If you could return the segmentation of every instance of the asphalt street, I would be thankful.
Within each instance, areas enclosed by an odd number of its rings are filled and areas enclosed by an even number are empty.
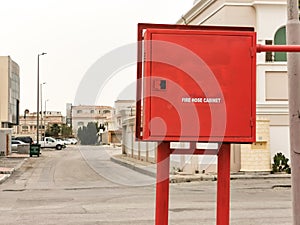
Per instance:
[[[113,162],[110,159],[112,149],[106,147],[74,146],[60,151],[50,150],[43,150],[41,157],[29,158],[10,178],[0,185],[0,224],[11,225],[53,224],[82,225],[93,225],[97,224],[106,225],[154,225],[155,207],[155,182],[154,178],[137,172]],[[237,225],[268,224],[283,225],[292,224],[290,179],[261,179],[241,180],[231,180],[231,225]],[[216,181],[202,181],[201,182],[179,183],[170,184],[169,225],[215,224],[216,194]]]

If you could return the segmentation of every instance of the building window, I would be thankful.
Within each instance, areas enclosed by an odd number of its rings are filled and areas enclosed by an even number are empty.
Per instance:
[[[109,110],[105,110],[104,109],[103,114],[108,114],[112,111]]]
[[[93,114],[94,114],[94,110],[90,110],[90,113]]]
[[[286,72],[266,72],[266,101],[287,101],[288,99],[288,77]]]
[[[22,127],[22,131],[28,131],[28,126],[27,125],[23,125]]]
[[[282,27],[275,33],[274,42],[275,45],[286,45],[286,27]],[[287,60],[287,56],[286,52],[275,52],[274,55],[274,61],[282,61],[286,62]]]
[[[11,122],[14,124],[18,124],[18,120],[19,114],[18,110],[19,104],[18,106],[20,95],[20,80],[18,74],[12,72],[9,82],[10,86],[10,95],[9,104],[10,104],[8,109],[11,116],[12,120]]]
[[[77,114],[81,114],[82,112],[82,110],[77,110]]]
[[[271,52],[266,52],[266,56],[265,54],[266,57],[265,61],[268,62],[272,62],[273,60],[273,53]],[[265,40],[265,44],[268,45],[272,45],[273,41],[271,40]]]

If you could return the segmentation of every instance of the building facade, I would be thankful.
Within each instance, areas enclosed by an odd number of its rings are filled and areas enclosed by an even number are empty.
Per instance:
[[[194,5],[178,22],[178,24],[201,25],[217,26],[254,27],[257,37],[257,44],[270,45],[285,44],[285,27],[287,20],[287,2],[284,0],[225,0],[197,0]],[[288,107],[288,81],[287,72],[286,53],[281,53],[268,52],[257,54],[257,116],[269,119],[270,139],[269,147],[271,156],[275,155],[278,151],[289,157],[289,140]]]
[[[77,134],[79,127],[88,126],[86,125],[90,122],[98,122],[99,126],[101,124],[106,124],[107,122],[107,118],[111,118],[113,114],[114,110],[113,107],[109,106],[105,106],[85,105],[80,105],[78,106],[73,106],[71,107],[72,117],[71,117],[73,133]]]
[[[104,144],[112,144],[110,143],[121,145],[124,139],[122,138],[124,134],[123,125],[124,121],[128,119],[129,118],[134,118],[135,116],[135,100],[116,100],[114,104],[114,112],[111,118],[107,118],[107,127],[106,131],[102,134],[102,140]]]
[[[273,52],[257,53],[256,78],[257,82],[256,105],[256,143],[242,145],[233,144],[231,148],[231,171],[271,171],[272,158],[276,153],[281,152],[289,158],[290,154],[289,147],[289,128],[288,105],[288,85],[286,53]],[[257,43],[264,45],[282,45],[286,44],[285,26],[287,19],[287,2],[284,0],[196,0],[190,10],[178,20],[177,24],[187,25],[212,26],[253,27],[257,35]],[[145,148],[140,146],[148,143],[139,143],[134,140],[134,120],[126,119],[123,124],[123,152],[129,156],[143,160],[151,161],[155,160],[155,146]],[[171,155],[171,168],[176,167],[187,172],[200,171],[216,171],[217,160],[217,156],[175,156]]]
[[[115,107],[113,118],[114,123],[112,129],[115,130],[122,130],[123,119],[124,120],[125,120],[130,117],[135,116],[135,104],[136,104],[135,100],[117,100],[116,102],[115,100],[114,109]]]
[[[10,56],[0,56],[0,81],[1,79],[0,86],[0,128],[11,128],[15,125],[19,125],[19,113],[20,91],[20,86],[19,67],[17,63],[12,60]]]
[[[20,122],[19,126],[17,126],[14,132],[14,135],[19,136],[31,136],[35,141],[36,139],[37,125],[37,114],[36,112],[30,113],[30,112],[25,114],[27,115],[21,115],[19,120]],[[40,114],[39,119],[39,128],[40,136],[39,134],[40,139],[44,135],[47,128],[51,127],[51,125],[56,124],[60,125],[65,124],[65,119],[61,112],[55,111],[43,111],[43,115],[41,116]]]

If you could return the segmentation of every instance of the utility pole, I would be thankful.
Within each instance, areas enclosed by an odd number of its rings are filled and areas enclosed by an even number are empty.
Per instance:
[[[292,193],[293,215],[293,225],[300,225],[300,158],[300,53],[287,53],[288,78],[289,92],[289,112],[290,134],[290,151],[292,174]],[[287,45],[300,45],[300,30],[298,0],[287,0],[287,17],[288,19],[286,28],[287,38]]]
[[[37,58],[38,56],[37,61],[37,130],[36,134],[37,138],[37,142],[35,143],[39,144],[39,85],[40,87],[39,79],[40,75],[39,77],[39,57],[42,55],[48,54],[46,53],[42,52],[44,53],[38,54]]]

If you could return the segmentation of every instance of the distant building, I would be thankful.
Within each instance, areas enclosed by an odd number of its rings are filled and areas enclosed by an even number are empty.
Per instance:
[[[115,101],[115,109],[114,118],[113,120],[115,124],[114,125],[114,130],[122,130],[122,126],[123,120],[124,120],[130,117],[135,116],[136,101],[134,100],[119,100]]]
[[[22,135],[22,136],[26,135],[30,136],[34,139],[36,139],[37,125],[37,114],[38,113],[34,112],[33,113],[29,113],[25,115],[27,116],[21,115],[20,118],[20,123],[18,127],[15,131],[15,135]],[[65,124],[64,118],[61,112],[55,111],[43,111],[43,115],[38,117],[40,120],[39,125],[39,129],[41,136],[39,137],[42,137],[47,129],[49,127],[54,124],[56,124],[60,125]]]
[[[113,117],[107,118],[107,122],[106,124],[107,126],[105,132],[101,135],[101,139],[102,143],[107,144],[121,144],[122,142],[122,137],[123,133],[122,131],[123,125],[123,121],[127,119],[135,116],[135,100],[119,100],[115,101]]]
[[[70,128],[72,125],[72,105],[71,103],[67,103],[66,106],[66,123]]]
[[[78,128],[85,126],[90,122],[98,122],[99,126],[101,124],[105,124],[107,119],[107,118],[111,118],[114,110],[113,107],[109,106],[105,106],[85,105],[81,105],[77,106],[72,106],[71,109],[72,116],[71,119],[72,123],[72,127],[74,134],[77,134]]]
[[[19,112],[20,90],[20,85],[19,68],[18,64],[11,59],[10,56],[0,56],[0,128],[11,128],[15,125],[19,125]]]
[[[115,102],[115,108],[108,106],[93,106],[85,105],[73,106],[67,105],[67,121],[68,121],[68,112],[71,112],[71,117],[69,118],[72,122],[72,126],[74,134],[77,134],[78,128],[85,126],[90,122],[97,122],[98,126],[102,125],[104,129],[100,129],[99,133],[99,142],[105,144],[120,144],[122,141],[122,124],[124,119],[131,117],[135,115],[135,100],[119,100]]]

